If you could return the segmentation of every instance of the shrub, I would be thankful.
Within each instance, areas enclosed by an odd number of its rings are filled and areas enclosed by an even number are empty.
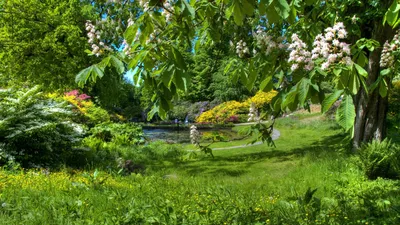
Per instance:
[[[79,122],[85,123],[90,126],[93,126],[97,124],[110,121],[110,117],[107,111],[98,106],[95,105],[90,99],[91,97],[85,94],[80,94],[78,90],[72,90],[72,91],[65,93],[65,94],[62,98],[62,99],[67,101],[75,107],[75,111],[79,113],[82,116],[80,117],[81,121]]]
[[[361,167],[365,174],[369,179],[375,179],[379,177],[386,178],[399,178],[400,172],[400,150],[398,146],[392,144],[389,140],[385,139],[383,142],[375,141],[363,145],[359,151],[359,155],[360,163]]]
[[[342,215],[337,215],[337,218],[344,217],[352,218],[353,221],[364,221],[365,225],[368,220],[372,224],[399,224],[398,210],[400,206],[400,198],[398,198],[400,191],[398,181],[387,180],[381,178],[371,181],[359,176],[350,175],[348,176],[343,176],[339,179],[333,194],[336,196],[337,207],[339,208]]]
[[[250,104],[253,102],[255,104],[256,108],[260,109],[266,107],[277,94],[277,91],[271,90],[273,91],[267,92],[260,91],[256,93],[256,95],[250,98],[249,98],[245,101],[246,107],[250,107]]]
[[[116,123],[108,122],[106,123],[101,123],[90,129],[89,134],[90,134],[89,138],[97,139],[96,143],[100,141],[100,142],[105,143],[109,143],[111,142],[117,145],[126,146],[134,145],[139,144],[143,142],[143,132],[142,127],[133,123]]]
[[[45,98],[40,91],[40,87],[38,86],[26,91],[18,91],[10,90],[1,93],[0,110],[0,143],[4,143],[0,155],[0,162],[4,163],[9,160],[15,161],[21,163],[23,167],[36,166],[48,166],[52,164],[59,163],[72,154],[73,147],[78,145],[84,130],[81,126],[71,121],[70,117],[73,113],[66,102],[62,102],[58,103],[50,99]]]
[[[207,111],[202,113],[198,118],[197,116],[196,122],[201,123],[226,123],[231,122],[235,123],[240,122],[247,122],[247,116],[251,102],[255,103],[256,107],[260,109],[266,107],[271,101],[274,96],[278,93],[275,91],[268,92],[268,93],[260,91],[254,96],[241,103],[236,101],[231,101],[225,102]]]
[[[196,120],[196,122],[201,123],[205,123],[209,122],[214,123],[239,122],[236,118],[237,117],[238,119],[238,114],[240,113],[245,114],[247,109],[246,109],[245,105],[239,102],[235,101],[229,101],[221,104],[217,106],[212,109],[202,113]],[[234,120],[236,121],[231,121]]]

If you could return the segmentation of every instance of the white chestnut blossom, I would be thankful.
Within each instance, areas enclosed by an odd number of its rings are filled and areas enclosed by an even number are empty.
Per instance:
[[[314,66],[314,64],[310,57],[312,57],[311,52],[308,51],[307,48],[306,44],[296,35],[298,34],[294,34],[291,36],[292,42],[289,46],[290,53],[289,55],[289,59],[288,61],[292,63],[291,70],[294,71],[302,67],[306,70],[312,70]]]
[[[190,135],[191,143],[194,145],[199,146],[200,144],[200,134],[195,125],[192,125],[190,128]]]
[[[314,60],[321,58],[325,60],[324,61],[321,66],[321,69],[324,70],[328,69],[330,65],[337,63],[342,63],[346,65],[351,65],[352,61],[350,57],[351,52],[350,45],[346,43],[341,41],[341,39],[345,39],[347,36],[347,30],[346,32],[343,22],[338,22],[333,27],[329,27],[325,29],[325,35],[321,34],[317,35],[313,43],[312,58]]]
[[[259,119],[257,115],[258,114],[255,104],[252,102],[250,105],[248,117],[248,122],[258,121]]]
[[[162,14],[165,18],[167,23],[168,22],[171,22],[172,20],[174,9],[170,1],[171,0],[166,0],[163,4],[164,9],[163,9]]]
[[[88,43],[91,44],[92,54],[99,56],[104,53],[105,50],[110,51],[112,51],[112,49],[103,42],[101,40],[101,32],[97,30],[96,29],[96,28],[92,23],[91,21],[87,20],[85,25],[86,27],[87,35],[88,39]]]
[[[248,47],[246,43],[242,40],[241,40],[237,43],[236,48],[236,52],[240,58],[243,58],[244,56],[249,54],[250,52]]]
[[[139,4],[143,9],[144,11],[148,11],[149,9],[149,1],[145,0],[139,0]]]
[[[386,41],[383,47],[383,49],[381,53],[380,66],[383,68],[388,68],[393,66],[395,61],[395,56],[394,58],[393,52],[394,52],[398,51],[400,44],[400,30],[398,30],[394,36],[391,42]]]
[[[357,15],[353,15],[352,19],[351,17],[352,24],[356,24],[357,23],[358,17],[355,16]]]
[[[261,49],[266,55],[268,55],[273,51],[277,49],[281,50],[285,50],[287,49],[287,45],[285,43],[285,38],[283,37],[279,37],[275,39],[270,35],[266,33],[264,29],[260,26],[258,26],[256,31],[253,35],[256,41],[256,43],[257,47]]]

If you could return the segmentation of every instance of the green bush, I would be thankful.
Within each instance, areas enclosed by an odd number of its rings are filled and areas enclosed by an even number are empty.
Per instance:
[[[152,162],[167,160],[178,160],[186,153],[180,146],[166,144],[163,142],[155,142],[144,145],[139,145],[144,143],[143,132],[140,126],[130,123],[123,124],[113,123],[104,123],[96,126],[89,131],[90,135],[83,140],[83,146],[88,147],[88,151],[83,151],[81,156],[76,159],[81,161],[76,165],[88,164],[100,167],[105,167],[112,168],[121,167],[128,160],[136,164],[143,165]]]
[[[354,221],[356,220],[365,222],[368,221],[372,224],[400,224],[400,218],[398,212],[400,208],[400,198],[398,197],[400,194],[399,182],[380,178],[372,181],[360,176],[348,175],[350,176],[342,176],[338,181],[334,194],[336,198],[337,206],[340,210],[342,217],[346,216]]]
[[[127,146],[132,145],[139,144],[143,142],[143,131],[140,125],[129,123],[121,123],[105,122],[107,123],[102,123],[95,126],[95,127],[91,128],[89,132],[90,134],[89,138],[94,138],[99,140],[103,142],[109,143],[111,142],[117,145]]]
[[[399,178],[400,172],[400,148],[393,144],[389,140],[385,139],[383,142],[375,141],[363,145],[359,151],[359,155],[360,163],[361,167],[365,174],[369,179],[375,179],[379,177],[393,179]]]
[[[390,117],[394,118],[395,121],[398,121],[400,118],[400,113],[399,115],[400,109],[400,81],[396,80],[398,81],[393,81],[393,84],[392,89],[389,95],[389,111],[388,109],[389,115]]]
[[[3,145],[0,155],[0,163],[5,163],[8,161],[14,161],[20,163],[25,167],[40,166],[48,166],[63,162],[74,153],[72,149],[78,145],[85,130],[80,125],[73,123],[70,119],[72,112],[65,102],[58,103],[52,100],[45,98],[40,91],[40,87],[37,86],[29,90],[25,91],[6,90],[0,94],[0,141]]]

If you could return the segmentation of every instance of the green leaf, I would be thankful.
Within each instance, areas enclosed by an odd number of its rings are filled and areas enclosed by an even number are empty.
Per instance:
[[[260,86],[260,90],[265,91],[263,92],[268,92],[272,90],[273,88],[272,76],[270,76],[266,77],[261,83]]]
[[[193,7],[185,0],[182,1],[185,6],[184,13],[191,16],[193,19],[195,16],[195,11]]]
[[[102,78],[104,75],[103,68],[96,64],[95,64],[79,72],[77,76],[75,78],[75,82],[82,88],[89,78],[94,82],[95,82],[97,77],[98,77]]]
[[[110,62],[113,67],[117,70],[117,72],[121,74],[122,73],[126,70],[125,69],[123,62],[113,55],[110,55]]]
[[[249,73],[248,71],[248,77],[247,81],[246,86],[249,91],[251,91],[254,85],[255,81],[257,77],[257,71],[253,69],[250,69]]]
[[[354,123],[356,115],[355,112],[355,107],[351,95],[345,95],[336,113],[336,119],[339,125],[343,127],[346,131],[348,131],[353,128]]]
[[[389,10],[395,13],[399,12],[400,10],[400,5],[398,0],[393,0],[393,2],[389,8]]]
[[[239,1],[234,1],[233,8],[234,6],[233,11],[234,20],[236,24],[236,25],[241,26],[243,24],[243,20],[245,16],[241,9],[241,6],[237,2]]]
[[[367,59],[366,55],[364,51],[361,51],[357,56],[357,60],[356,60],[358,65],[362,67],[364,67],[368,62],[368,57]]]
[[[266,4],[264,0],[261,0],[258,6],[259,8],[258,7],[260,15],[265,15],[266,11]]]
[[[278,15],[283,19],[284,19],[288,18],[290,10],[290,8],[286,0],[275,0],[275,9]]]
[[[229,71],[232,65],[238,61],[235,59],[234,59],[230,61],[224,69],[224,74],[227,74]]]
[[[387,88],[387,84],[385,80],[386,79],[382,79],[379,85],[379,93],[381,96],[383,98],[387,96],[388,86]]]
[[[186,91],[186,85],[184,81],[182,76],[182,72],[178,69],[175,69],[174,72],[173,80],[177,88],[181,90]]]
[[[342,71],[342,69],[340,68],[334,68],[333,73],[337,76],[339,76]]]
[[[136,37],[138,29],[138,24],[134,24],[136,25],[129,26],[126,30],[124,34],[124,37],[128,44],[131,45],[131,44],[134,40]]]
[[[310,83],[309,79],[305,78],[303,78],[297,85],[297,90],[299,102],[303,106],[307,98],[308,92],[309,94]]]
[[[104,74],[103,71],[105,70],[97,65],[93,65],[92,78],[95,74],[96,78],[97,76],[101,78],[105,75]]]
[[[174,60],[177,66],[182,69],[185,70],[187,69],[185,62],[183,57],[179,51],[179,50],[174,47],[172,47],[173,57],[174,55]]]
[[[394,25],[397,20],[398,16],[398,13],[396,12],[394,12],[390,10],[388,10],[385,15],[385,18],[389,25],[392,26]]]
[[[383,70],[381,70],[380,73],[381,76],[385,76],[391,73],[391,69],[389,68]]]
[[[248,0],[241,0],[243,13],[248,16],[249,16],[253,15],[254,11],[254,6],[251,4],[250,4]]]
[[[148,54],[148,50],[143,50],[141,51],[136,55],[132,59],[129,63],[128,65],[128,69],[131,69],[138,66],[138,64],[142,59],[143,58]]]
[[[158,113],[159,109],[159,106],[155,104],[154,104],[150,111],[149,111],[147,115],[148,119],[148,121],[149,121],[153,118],[156,113]]]
[[[351,71],[350,74],[348,85],[348,87],[350,91],[353,95],[357,94],[358,91],[360,87],[360,83],[359,79],[357,75],[354,71]]]
[[[364,77],[368,77],[368,74],[366,70],[359,65],[355,63],[353,64],[357,71],[359,75],[363,76]]]
[[[279,23],[280,21],[280,17],[275,8],[276,7],[274,7],[270,5],[267,9],[267,11],[266,15],[269,23],[273,24],[274,23]]]
[[[282,109],[284,109],[290,104],[294,103],[296,99],[297,91],[295,85],[291,90],[284,98],[284,100],[283,100],[281,105]]]
[[[338,90],[334,92],[326,97],[322,103],[322,113],[323,113],[327,112],[330,108],[337,100],[342,94],[343,92],[343,90]]]
[[[84,69],[79,72],[75,78],[75,81],[80,87],[84,87],[83,86],[87,81],[90,75],[92,69],[91,65],[90,67]]]

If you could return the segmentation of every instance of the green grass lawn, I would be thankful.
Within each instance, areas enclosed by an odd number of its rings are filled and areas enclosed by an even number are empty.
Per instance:
[[[360,199],[353,196],[345,199],[350,204],[343,204],[337,194],[349,189],[352,195],[353,184],[376,185],[364,179],[362,173],[352,164],[352,158],[343,149],[343,141],[347,136],[331,121],[326,120],[319,115],[280,119],[275,126],[282,134],[276,142],[276,148],[260,145],[236,149],[214,151],[215,158],[203,156],[199,153],[200,159],[185,161],[166,161],[149,164],[144,174],[119,175],[114,171],[79,171],[68,169],[48,174],[37,170],[11,172],[4,170],[0,170],[0,224],[367,224],[379,224],[380,218],[369,214],[370,206],[351,208]],[[214,147],[244,144],[246,140],[229,143],[217,143]],[[306,192],[309,188],[317,190],[313,198],[307,198]],[[379,181],[382,187],[392,187],[390,181]],[[394,216],[389,218],[391,222],[399,220]],[[379,192],[380,200],[386,196]]]
[[[217,177],[219,182],[245,183],[251,186],[265,185],[269,185],[274,192],[283,192],[278,189],[290,187],[291,191],[285,190],[283,195],[291,195],[293,191],[300,193],[304,192],[309,187],[320,187],[329,186],[325,181],[332,176],[334,171],[330,171],[331,161],[339,160],[343,160],[342,156],[338,152],[341,142],[345,137],[339,128],[330,121],[320,120],[314,121],[310,120],[304,121],[299,121],[295,119],[286,118],[278,121],[275,128],[280,131],[281,135],[275,142],[276,147],[270,147],[266,144],[252,146],[250,145],[244,148],[217,150],[213,152],[215,158],[205,157],[200,160],[175,163],[167,163],[155,166],[153,170],[161,174],[173,174],[182,179],[186,177],[193,177],[208,180]],[[233,141],[229,143],[216,143],[211,145],[211,147],[226,147],[247,144],[248,140]],[[316,176],[307,176],[314,172]],[[319,194],[325,194],[322,190]],[[309,162],[314,162],[310,166]]]

